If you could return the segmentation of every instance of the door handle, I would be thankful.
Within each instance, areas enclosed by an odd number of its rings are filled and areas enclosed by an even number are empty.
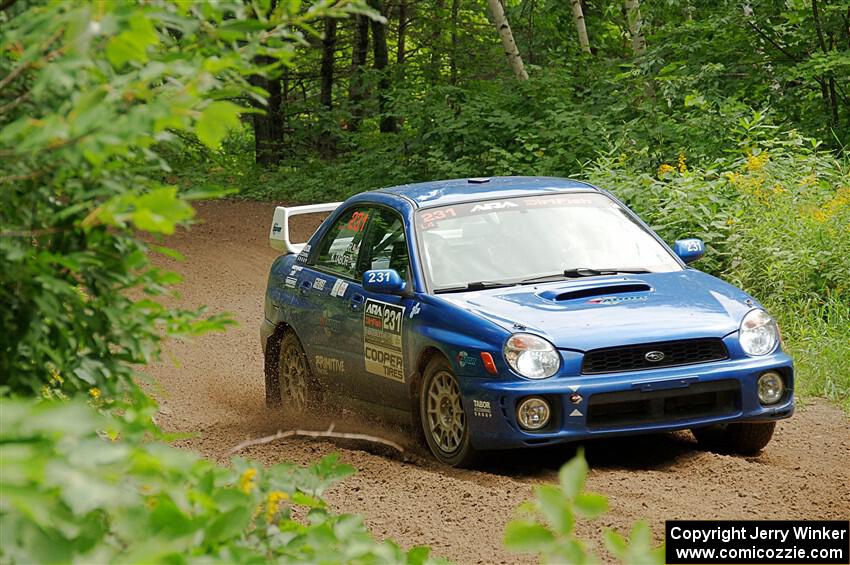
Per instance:
[[[365,296],[356,292],[350,299],[350,308],[355,311],[361,308],[365,301]]]

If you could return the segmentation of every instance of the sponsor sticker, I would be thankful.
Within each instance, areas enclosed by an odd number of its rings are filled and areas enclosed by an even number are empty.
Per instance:
[[[291,276],[287,276],[285,279],[285,286],[290,288],[294,288],[296,286],[297,280],[296,278]]]
[[[365,367],[368,372],[404,383],[403,347],[402,340],[402,326],[404,315],[404,307],[383,302],[377,300],[367,299],[364,310],[364,345]]]
[[[477,417],[488,418],[492,418],[492,413],[490,401],[473,399],[473,415]]]
[[[315,355],[315,365],[317,373],[323,375],[327,375],[331,373],[344,373],[345,371],[344,361],[337,358],[319,355]]]
[[[314,280],[312,287],[312,288],[316,290],[321,291],[325,288],[326,280],[322,278],[318,277]]]
[[[587,301],[588,303],[593,304],[612,305],[627,302],[645,302],[648,298],[645,296],[623,296],[621,297],[613,296],[611,297],[605,297],[593,298]]]
[[[344,281],[341,279],[337,279],[332,287],[330,292],[330,296],[335,297],[343,297],[350,283]]]
[[[460,351],[457,355],[457,361],[460,367],[471,367],[476,366],[477,360],[475,356],[470,355],[465,351]]]
[[[421,308],[419,302],[415,303],[410,312],[409,317],[411,319],[412,319],[421,312]]]
[[[296,262],[305,263],[308,259],[311,247],[311,244],[306,244],[302,250],[296,258]]]

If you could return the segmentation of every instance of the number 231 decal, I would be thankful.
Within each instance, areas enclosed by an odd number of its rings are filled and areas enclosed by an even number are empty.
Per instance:
[[[389,282],[390,278],[390,273],[385,271],[374,271],[368,273],[368,283],[380,283]]]

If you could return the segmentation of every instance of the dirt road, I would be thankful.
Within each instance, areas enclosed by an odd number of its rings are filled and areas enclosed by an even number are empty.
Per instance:
[[[850,420],[837,408],[821,400],[799,406],[795,418],[781,423],[772,442],[760,456],[747,458],[725,456],[699,450],[688,432],[585,444],[591,468],[588,488],[609,495],[611,511],[595,523],[579,525],[579,533],[596,539],[605,525],[622,530],[638,518],[648,519],[659,541],[665,519],[714,518],[737,519],[850,519]],[[200,224],[169,239],[167,244],[188,256],[185,262],[158,261],[185,275],[178,301],[183,306],[209,305],[212,311],[229,311],[241,325],[223,334],[205,336],[190,343],[170,343],[167,360],[149,370],[160,384],[154,392],[162,404],[160,423],[169,431],[198,432],[196,437],[182,444],[212,458],[223,459],[228,449],[246,438],[270,434],[289,425],[279,416],[264,409],[262,363],[258,333],[268,268],[275,255],[266,242],[273,205],[264,203],[218,202],[199,205]],[[436,554],[462,563],[484,563],[529,561],[501,549],[502,530],[514,507],[529,496],[534,484],[557,481],[557,468],[574,454],[572,447],[498,454],[480,471],[444,469],[424,457],[411,464],[367,445],[333,444],[325,441],[289,440],[247,450],[242,454],[269,463],[288,461],[305,463],[335,451],[360,471],[330,491],[327,497],[336,511],[362,513],[375,536],[392,538],[406,547],[429,544]],[[356,430],[359,422],[348,413],[335,418],[338,428]],[[377,432],[397,440],[407,437],[395,429]],[[371,423],[367,432],[377,433]]]

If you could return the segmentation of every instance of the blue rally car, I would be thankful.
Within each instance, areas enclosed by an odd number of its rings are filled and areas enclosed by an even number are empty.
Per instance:
[[[582,182],[553,178],[508,177],[453,180],[407,185],[358,194],[342,203],[276,209],[270,236],[272,246],[284,252],[271,266],[261,331],[267,404],[305,413],[339,399],[368,413],[415,423],[436,458],[449,465],[469,465],[480,450],[538,446],[598,437],[690,429],[700,442],[730,452],[755,453],[769,442],[777,420],[793,414],[793,362],[781,349],[778,325],[749,294],[686,265],[704,254],[703,241],[685,238],[670,247],[610,193]],[[289,217],[320,212],[332,212],[305,244],[290,242]]]

